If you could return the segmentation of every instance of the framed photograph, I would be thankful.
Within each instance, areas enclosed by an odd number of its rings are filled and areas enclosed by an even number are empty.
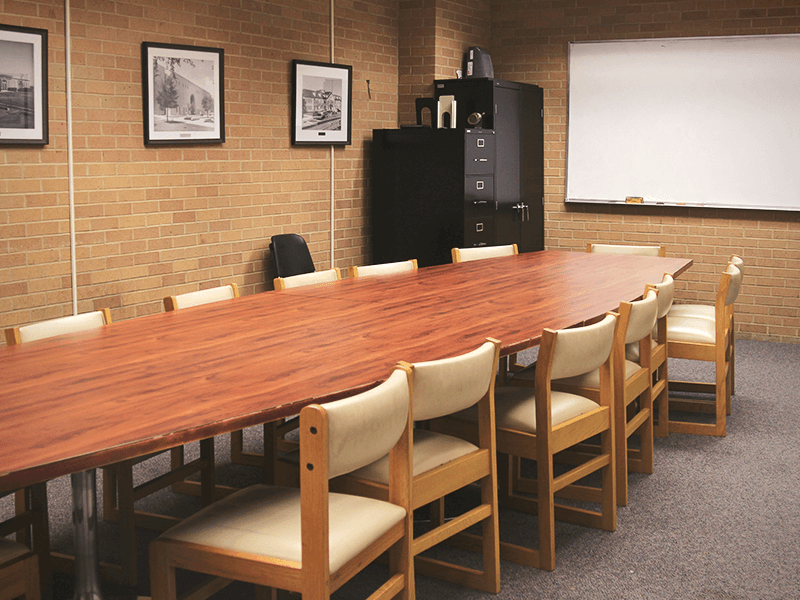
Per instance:
[[[292,63],[293,95],[291,144],[296,145],[351,145],[352,66],[295,60]]]
[[[221,143],[225,141],[224,117],[224,55],[222,49],[142,42],[143,107],[144,145],[156,145],[204,143]]]
[[[48,124],[48,95],[47,30],[0,25],[0,144],[19,144],[44,145],[49,143]]]

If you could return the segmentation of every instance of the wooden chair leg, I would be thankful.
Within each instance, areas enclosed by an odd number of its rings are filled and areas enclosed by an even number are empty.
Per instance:
[[[552,457],[548,456],[543,459],[537,460],[538,496],[539,546],[539,568],[550,571],[555,569],[555,520],[554,497],[554,478]]]
[[[168,563],[167,553],[162,544],[154,543],[150,547],[150,576],[151,596],[152,600],[177,600],[176,575],[176,568]]]

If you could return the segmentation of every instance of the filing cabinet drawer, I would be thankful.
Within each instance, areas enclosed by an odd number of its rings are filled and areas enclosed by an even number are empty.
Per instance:
[[[465,174],[478,174],[487,173],[491,174],[494,172],[495,156],[495,136],[493,131],[489,130],[471,130],[465,134],[464,148]]]
[[[465,193],[464,198],[467,205],[475,204],[476,205],[491,205],[494,209],[494,178],[490,176],[477,175],[465,176]]]
[[[493,217],[487,216],[488,217],[470,218],[465,219],[464,226],[465,224],[464,247],[470,247],[487,246],[493,244],[494,236],[494,224]]]

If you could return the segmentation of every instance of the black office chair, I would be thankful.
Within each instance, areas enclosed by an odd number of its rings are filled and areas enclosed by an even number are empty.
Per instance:
[[[271,237],[270,250],[276,273],[276,277],[286,277],[315,272],[315,267],[306,243],[303,237],[297,234],[279,234]]]

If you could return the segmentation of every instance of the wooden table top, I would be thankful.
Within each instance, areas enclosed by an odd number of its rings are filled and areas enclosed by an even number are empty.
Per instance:
[[[658,283],[666,271],[678,275],[693,264],[689,259],[610,255],[545,251],[504,258],[427,268],[399,275],[342,281],[321,286],[262,293],[213,304],[114,323],[99,329],[0,349],[0,492],[296,414],[306,404],[333,400],[371,387],[384,379],[399,359],[414,362],[442,358],[475,349],[487,336],[501,340],[504,355],[537,345],[543,329],[566,327],[617,308],[620,301],[639,298],[646,283]]]

